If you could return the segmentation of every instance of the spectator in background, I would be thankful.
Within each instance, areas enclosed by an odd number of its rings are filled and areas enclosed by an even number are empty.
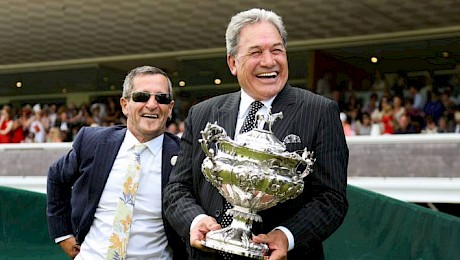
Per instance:
[[[399,96],[402,98],[404,98],[405,97],[404,92],[406,90],[407,84],[407,76],[405,72],[401,70],[399,70],[396,77],[395,82],[391,88],[390,90],[392,96]]]
[[[382,134],[383,132],[382,128],[383,126],[383,125],[378,117],[372,118],[372,116],[371,115],[371,128],[370,135],[373,136],[378,136]]]
[[[10,106],[5,104],[0,112],[0,143],[11,143],[12,139],[13,122],[12,117],[12,110]]]
[[[422,115],[423,113],[420,111],[413,109],[413,99],[409,97],[408,99],[407,97],[405,103],[404,101],[405,112],[409,117],[412,124],[416,129],[417,132],[420,132],[423,127],[424,127],[425,123],[425,121]]]
[[[398,121],[398,126],[396,130],[395,129],[394,134],[416,134],[417,132],[415,128],[411,123],[410,118],[407,114],[402,114],[404,115],[401,115]]]
[[[425,75],[423,83],[424,84],[419,90],[420,95],[421,93],[423,104],[424,104],[427,102],[428,98],[428,94],[432,92],[434,90],[433,85],[433,80],[432,73],[427,73],[429,74]],[[418,86],[416,86],[417,88],[418,90]]]
[[[58,109],[58,113],[59,117],[56,121],[55,126],[59,128],[61,132],[62,136],[61,137],[64,142],[70,142],[74,139],[72,137],[71,126],[68,119],[68,115],[67,108],[63,106]]]
[[[362,116],[360,121],[356,124],[355,131],[356,135],[371,135],[372,123],[370,115],[371,114],[364,112],[366,113],[362,113]]]
[[[425,118],[426,122],[425,127],[421,132],[423,134],[437,134],[439,132],[438,129],[438,128],[435,122],[431,116],[432,115],[429,115]]]
[[[394,95],[392,104],[393,112],[393,119],[397,121],[398,121],[401,116],[402,115],[406,113],[405,108],[403,105],[402,98],[399,96],[395,96]]]
[[[366,105],[363,107],[362,112],[370,115],[377,109],[378,111],[378,104],[377,99],[378,101],[378,97],[377,93],[373,92],[370,96]]]
[[[426,100],[418,90],[418,88],[413,84],[411,84],[409,88],[409,99],[410,97],[413,101],[412,108],[418,112],[424,111],[423,110]]]
[[[41,118],[41,108],[40,104],[36,104],[32,109],[34,115],[29,118],[27,123],[29,135],[27,136],[32,139],[32,135],[30,135],[32,132],[34,138],[33,142],[40,143],[44,143],[46,140],[46,130],[42,123]]]
[[[455,113],[454,117],[455,121],[454,131],[452,132],[456,133],[460,133],[460,110],[457,110]]]
[[[455,68],[454,69],[450,82],[452,93],[452,97],[455,101],[456,105],[460,105],[460,64],[457,64]]]
[[[453,124],[450,127],[449,125],[449,120],[446,116],[442,116],[438,121],[438,133],[450,133],[454,131],[453,127],[455,126]],[[453,121],[451,122],[453,123]]]
[[[166,131],[172,134],[177,135],[178,131],[178,126],[177,122],[169,120],[167,123],[166,127]]]
[[[183,133],[184,133],[185,129],[185,124],[183,120],[180,120],[178,124],[178,131],[177,135],[180,139],[181,138]]]
[[[450,88],[443,91],[443,92],[440,99],[445,109],[443,113],[443,115],[445,115],[449,117],[449,118],[453,118],[456,107],[456,105],[453,98],[452,97]]]
[[[388,104],[389,104],[389,96],[384,94],[380,99],[380,101],[378,105],[378,109],[374,109],[371,114],[371,119],[375,122],[381,122],[383,113],[383,107],[384,107]]]
[[[342,112],[340,114],[340,119],[342,123],[342,125],[344,132],[345,136],[354,136],[355,134],[355,132],[352,127],[349,121],[349,118],[346,113]]]
[[[24,140],[24,143],[36,143],[35,138],[35,134],[32,132],[28,132],[28,133]]]
[[[48,107],[48,113],[49,123],[49,127],[51,128],[56,125],[55,124],[58,117],[57,110],[57,105],[55,104],[50,104]]]
[[[16,118],[13,123],[13,132],[12,143],[20,143],[25,141],[26,137],[28,134],[28,121],[31,114],[31,109],[30,105],[25,105],[21,110],[19,117]]]
[[[348,96],[348,98],[346,106],[346,110],[347,112],[351,111],[356,110],[360,111],[361,109],[361,104],[356,96],[356,94],[357,93],[353,92]]]
[[[375,70],[373,82],[371,87],[373,91],[383,92],[387,90],[387,85],[385,80],[384,80],[380,70],[378,69],[376,70]]]
[[[26,132],[23,124],[21,118],[17,118],[13,120],[13,124],[12,135],[11,143],[19,143],[23,142],[26,136]]]
[[[90,121],[92,126],[102,126],[103,120],[102,116],[101,115],[101,105],[98,103],[94,103],[96,104],[91,105],[90,112],[91,119],[88,121]]]
[[[59,128],[54,126],[55,127],[51,127],[47,135],[46,142],[63,142],[62,135],[62,134]]]
[[[392,134],[394,133],[395,125],[394,121],[393,110],[392,105],[388,102],[383,102],[382,107],[382,115],[381,120],[382,124],[383,134]]]
[[[340,111],[345,111],[347,106],[346,105],[345,101],[343,100],[343,96],[341,92],[338,90],[333,90],[331,95],[331,99],[335,101],[338,105]]]
[[[436,123],[443,114],[445,110],[444,106],[440,100],[439,99],[439,95],[436,91],[432,91],[434,92],[429,93],[429,99],[425,106],[424,107],[424,111],[425,117],[429,114]]]
[[[115,125],[117,124],[121,124],[121,118],[125,119],[124,115],[121,112],[121,108],[118,102],[115,101],[113,97],[109,97],[107,100],[105,115],[103,118],[105,122],[111,122]]]
[[[323,96],[331,98],[331,86],[332,74],[329,72],[327,72],[323,74],[322,78],[319,79],[316,86],[316,93]]]
[[[48,133],[51,126],[50,121],[48,114],[49,110],[49,106],[46,104],[44,104],[42,109],[40,111],[40,121],[42,124],[45,130],[45,133]]]

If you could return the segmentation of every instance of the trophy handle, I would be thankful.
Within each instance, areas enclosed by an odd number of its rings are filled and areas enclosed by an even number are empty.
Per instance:
[[[308,151],[307,147],[304,148],[301,158],[302,156],[301,164],[305,165],[305,169],[303,171],[299,176],[299,178],[303,179],[305,177],[310,174],[313,170],[313,165],[316,159],[314,157],[314,152],[312,151]]]
[[[199,141],[205,154],[212,160],[213,160],[215,153],[214,149],[210,148],[209,147],[211,142],[215,143],[221,140],[225,140],[227,138],[227,134],[224,128],[220,127],[216,122],[213,124],[208,122],[205,127],[201,132],[202,136],[202,139],[199,139]]]

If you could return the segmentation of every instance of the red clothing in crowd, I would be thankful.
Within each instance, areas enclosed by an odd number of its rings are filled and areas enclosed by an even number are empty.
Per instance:
[[[9,133],[5,134],[0,134],[0,143],[10,143],[11,141],[11,130]],[[12,121],[10,120],[6,120],[8,121],[3,121],[0,127],[0,130],[5,130],[7,126],[8,122]]]

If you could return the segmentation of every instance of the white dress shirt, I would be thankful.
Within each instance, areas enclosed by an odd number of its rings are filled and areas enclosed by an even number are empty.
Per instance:
[[[172,259],[172,251],[168,244],[164,228],[161,209],[161,171],[162,147],[164,135],[158,137],[145,143],[148,148],[141,153],[140,158],[142,168],[137,191],[134,209],[129,241],[127,249],[127,259]],[[120,196],[127,168],[128,159],[138,141],[129,130],[128,130],[118,153],[99,202],[90,230],[81,246],[81,250],[75,259],[82,260],[105,259],[109,242],[109,238],[112,232],[112,228],[114,216],[117,207],[118,197]]]

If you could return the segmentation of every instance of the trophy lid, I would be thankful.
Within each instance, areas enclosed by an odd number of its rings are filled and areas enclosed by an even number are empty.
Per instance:
[[[243,146],[249,147],[255,150],[264,151],[269,151],[282,153],[286,150],[286,146],[279,140],[276,137],[271,131],[260,129],[253,129],[253,130],[239,135],[235,137],[235,142]]]
[[[256,128],[252,130],[242,134],[236,135],[235,142],[240,145],[249,147],[256,150],[263,151],[269,151],[282,153],[286,150],[286,146],[274,135],[271,129],[273,124],[276,119],[283,117],[282,112],[271,114],[270,108],[267,115],[258,115],[257,118],[258,122],[262,121],[268,124],[268,130],[265,130]]]

